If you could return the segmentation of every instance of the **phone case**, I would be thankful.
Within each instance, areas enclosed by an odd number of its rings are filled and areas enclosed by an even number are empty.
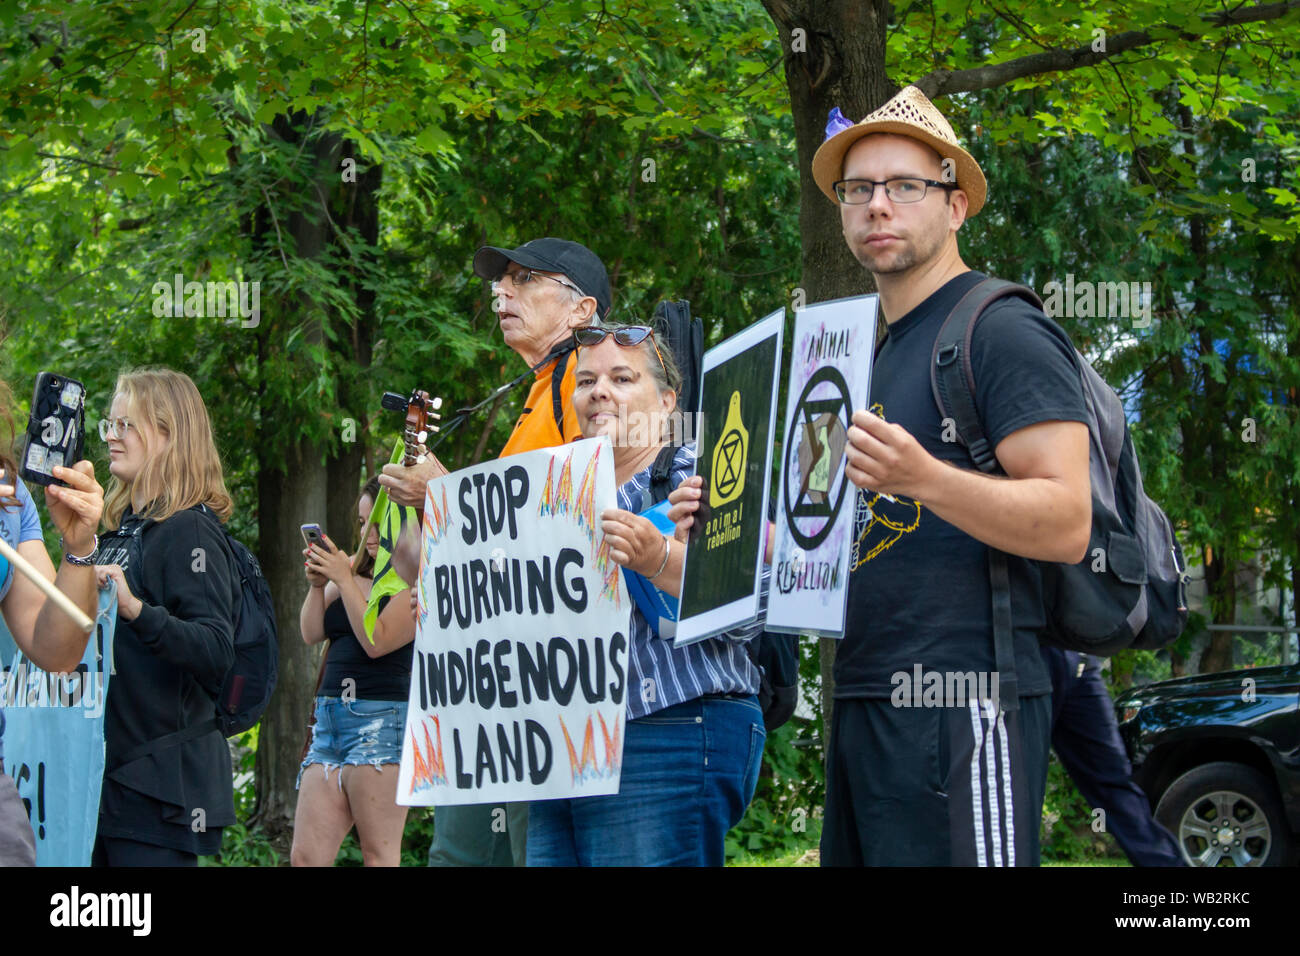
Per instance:
[[[81,382],[45,370],[37,375],[19,476],[27,483],[44,486],[66,484],[54,478],[52,472],[55,466],[70,466],[83,458],[85,387]]]

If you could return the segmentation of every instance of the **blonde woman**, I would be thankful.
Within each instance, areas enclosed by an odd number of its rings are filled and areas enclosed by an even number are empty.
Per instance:
[[[101,536],[99,580],[118,582],[119,608],[114,651],[115,672],[105,710],[106,764],[93,866],[194,866],[198,856],[219,852],[222,827],[235,822],[230,757],[226,742],[215,723],[215,698],[234,659],[233,637],[242,599],[238,571],[220,525],[233,513],[206,408],[194,383],[184,374],[165,369],[143,369],[122,373],[116,384],[110,415],[99,427],[109,449],[111,481],[104,507],[105,525],[114,530]]]

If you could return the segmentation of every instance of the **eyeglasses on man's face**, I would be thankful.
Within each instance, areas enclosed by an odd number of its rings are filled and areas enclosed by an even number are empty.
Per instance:
[[[953,183],[945,183],[922,178],[908,177],[896,177],[881,181],[875,181],[867,179],[849,179],[838,181],[833,184],[834,193],[842,204],[867,204],[874,198],[876,186],[883,186],[887,197],[892,203],[905,204],[918,202],[925,198],[930,187],[948,190],[959,188]]]
[[[133,427],[132,421],[123,416],[116,417],[101,419],[98,424],[98,429],[101,439],[106,442],[110,440],[124,440],[127,429]]]
[[[545,278],[555,282],[583,296],[582,291],[575,286],[561,278],[531,269],[521,269],[515,272],[505,272],[493,282],[494,287],[499,285],[503,278],[509,277],[517,288],[528,284],[535,278]]]

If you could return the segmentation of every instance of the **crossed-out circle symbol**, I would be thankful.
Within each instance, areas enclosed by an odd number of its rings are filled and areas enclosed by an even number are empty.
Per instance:
[[[738,460],[742,457],[740,453],[743,443],[741,433],[733,428],[723,436],[720,442],[721,450],[721,474],[715,478],[717,491],[720,496],[724,498],[732,493],[740,477],[738,465]]]
[[[821,415],[828,413],[842,418],[846,430],[851,422],[851,402],[847,383],[836,367],[828,365],[816,370],[807,382],[796,403],[794,413],[787,427],[784,458],[785,494],[783,503],[791,536],[803,550],[813,550],[828,536],[836,521],[848,484],[846,475],[840,469],[838,486],[820,503],[813,502],[805,492],[800,493],[790,480],[790,467],[791,455],[799,444],[794,438],[801,422],[811,422]],[[798,518],[827,518],[820,530],[811,535],[804,534],[796,523]],[[830,383],[837,393],[828,398],[814,400],[809,397],[814,389],[822,383]],[[791,502],[792,489],[799,497]]]

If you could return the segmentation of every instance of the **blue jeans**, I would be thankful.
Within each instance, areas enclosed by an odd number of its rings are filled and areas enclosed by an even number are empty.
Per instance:
[[[530,804],[526,859],[530,866],[722,866],[725,855],[725,835],[742,817],[756,787],[765,736],[762,713],[755,696],[744,698],[701,698],[670,707],[627,723],[619,794],[606,796],[539,801]]]
[[[408,702],[367,699],[344,700],[340,697],[318,696],[316,700],[316,722],[312,729],[312,742],[308,753],[301,763],[296,788],[300,786],[302,774],[310,764],[322,764],[327,779],[331,770],[351,765],[370,765],[380,769],[383,765],[400,763]]]

